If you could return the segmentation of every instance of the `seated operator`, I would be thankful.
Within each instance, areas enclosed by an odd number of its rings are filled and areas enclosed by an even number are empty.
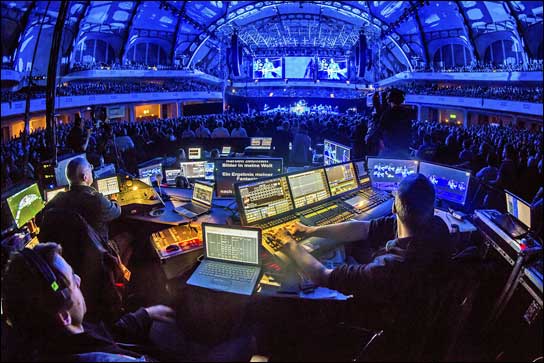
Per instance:
[[[434,216],[435,189],[426,177],[420,174],[413,174],[403,179],[399,186],[393,206],[394,216],[384,217],[367,221],[352,221],[320,227],[309,227],[298,223],[289,231],[285,229],[279,233],[285,243],[284,250],[295,262],[298,267],[318,285],[330,288],[346,294],[353,294],[356,299],[363,303],[387,306],[402,315],[408,309],[416,286],[427,288],[426,280],[436,276],[435,272],[445,270],[444,266],[453,251],[447,226],[439,217]],[[315,236],[338,241],[338,244],[352,242],[351,249],[352,255],[357,258],[356,253],[370,248],[373,252],[372,257],[364,260],[360,255],[356,264],[345,264],[331,270],[327,268],[292,239],[293,234],[303,238]],[[419,311],[426,309],[418,306]]]
[[[54,243],[44,243],[38,245],[32,250],[25,249],[24,253],[16,251],[9,260],[2,284],[2,295],[5,313],[10,324],[19,337],[23,338],[26,343],[23,347],[10,347],[26,355],[26,359],[41,361],[146,361],[142,354],[121,348],[102,323],[96,325],[85,322],[86,304],[80,289],[81,279],[73,271],[71,266],[61,257],[61,246]],[[146,340],[153,321],[173,323],[175,313],[171,308],[161,305],[140,309],[121,318],[112,329],[115,338],[142,344]],[[50,269],[58,286],[55,292],[30,259],[38,259]]]

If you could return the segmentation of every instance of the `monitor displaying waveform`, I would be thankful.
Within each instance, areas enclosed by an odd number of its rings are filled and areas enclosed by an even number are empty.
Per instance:
[[[418,160],[387,159],[379,158],[368,158],[367,163],[368,167],[368,171],[370,175],[372,186],[382,190],[391,191],[396,190],[400,182],[407,176],[418,172]]]
[[[437,199],[442,200],[461,205],[464,205],[467,197],[471,173],[468,171],[439,165],[425,162],[421,162],[420,165],[419,172],[428,178],[435,188],[436,196]]]

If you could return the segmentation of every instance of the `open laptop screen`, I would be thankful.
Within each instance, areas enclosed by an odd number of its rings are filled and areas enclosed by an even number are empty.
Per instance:
[[[260,229],[239,228],[230,226],[212,225],[203,223],[203,237],[205,245],[205,257],[210,259],[241,263],[259,265],[259,253]]]
[[[192,199],[196,201],[200,202],[209,206],[211,206],[212,203],[213,191],[214,190],[213,185],[206,184],[197,182],[195,182],[194,187]]]
[[[524,201],[515,195],[507,191],[505,191],[506,200],[507,212],[518,220],[531,230],[531,208],[530,204]]]
[[[117,176],[106,178],[96,180],[97,189],[98,191],[99,192],[105,196],[118,193],[120,192],[119,183]]]

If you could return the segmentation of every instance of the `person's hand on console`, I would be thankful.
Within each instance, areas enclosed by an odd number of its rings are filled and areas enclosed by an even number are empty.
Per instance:
[[[175,323],[175,311],[169,307],[164,305],[157,305],[145,308],[145,309],[152,320],[168,323]]]
[[[291,236],[295,236],[301,239],[309,238],[315,230],[315,227],[313,227],[307,226],[299,222],[295,222],[289,229],[289,232]]]

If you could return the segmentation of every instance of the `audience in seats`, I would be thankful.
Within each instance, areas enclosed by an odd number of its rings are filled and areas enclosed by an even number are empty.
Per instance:
[[[235,121],[235,126],[232,131],[230,136],[233,137],[246,137],[248,136],[246,131],[242,126],[240,121]]]
[[[312,155],[311,150],[312,142],[310,137],[308,134],[308,128],[306,124],[302,122],[299,127],[293,138],[292,149],[292,157],[291,161],[296,165],[308,165],[311,161]]]
[[[211,138],[225,138],[230,137],[230,133],[229,133],[228,129],[227,129],[223,127],[223,123],[222,121],[218,121],[217,124],[217,126],[213,131],[211,135]]]

